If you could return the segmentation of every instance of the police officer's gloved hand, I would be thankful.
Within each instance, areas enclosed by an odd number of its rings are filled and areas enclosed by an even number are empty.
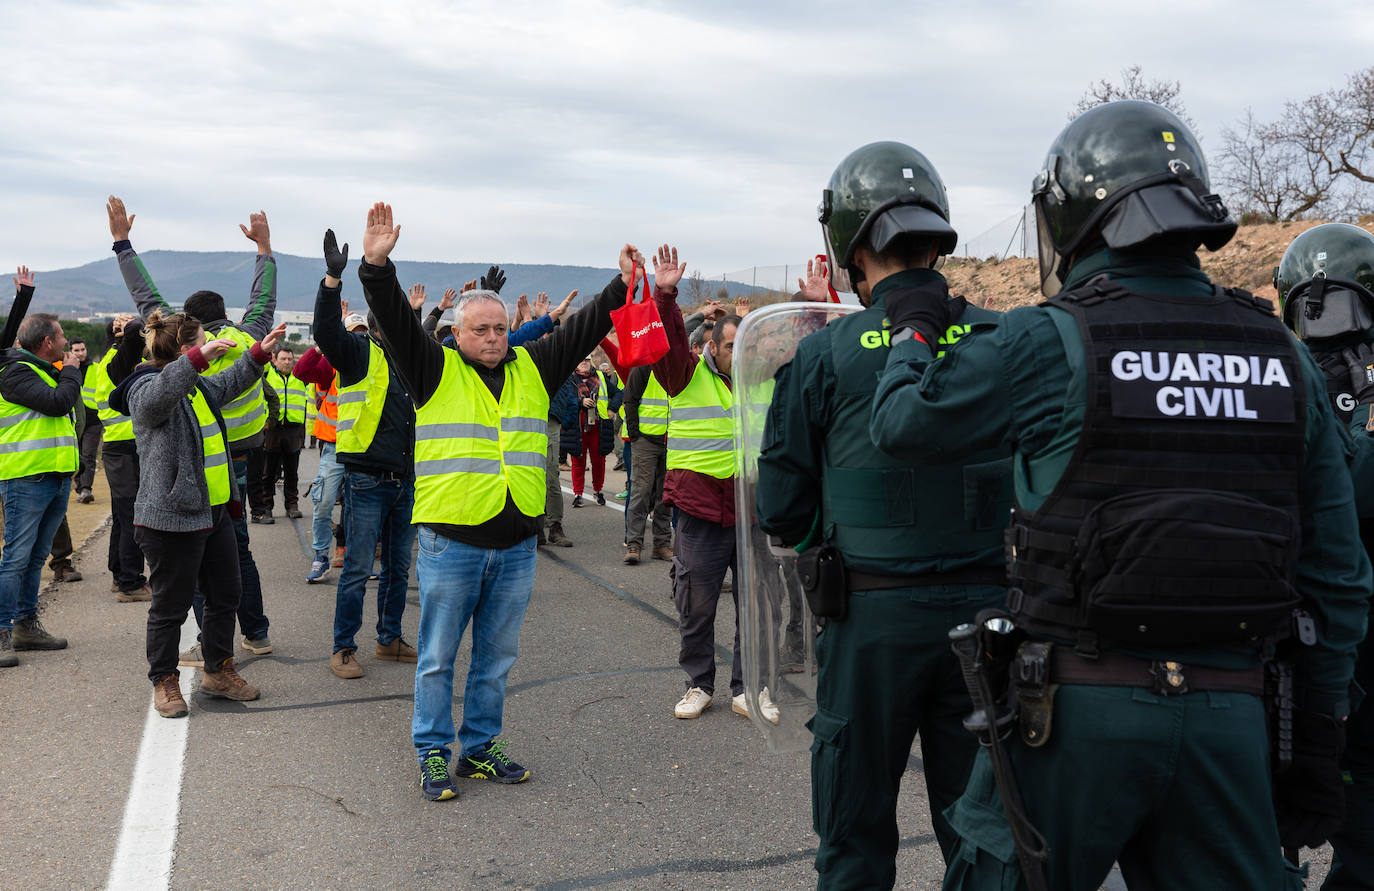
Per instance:
[[[1342,825],[1345,813],[1344,790],[1339,760],[1344,747],[1345,731],[1344,724],[1329,716],[1297,710],[1293,715],[1294,732],[1292,764],[1275,777],[1274,796],[1280,840],[1284,847],[1320,847]]]
[[[1351,348],[1347,346],[1342,352],[1351,389],[1359,406],[1374,404],[1374,345],[1363,343]]]
[[[922,289],[901,290],[887,297],[885,303],[891,331],[895,333],[904,328],[912,328],[917,331],[934,352],[937,348],[940,336],[948,328],[950,312],[947,296],[942,289]]]
[[[341,279],[346,268],[348,256],[348,243],[344,244],[341,250],[338,246],[335,234],[331,229],[327,229],[324,237],[323,250],[328,276]]]
[[[506,282],[506,276],[503,270],[497,265],[491,265],[486,275],[481,276],[480,287],[485,290],[490,290],[498,294]]]

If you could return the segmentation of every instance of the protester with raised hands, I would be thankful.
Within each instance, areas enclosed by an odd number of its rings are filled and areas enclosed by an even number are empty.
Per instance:
[[[546,426],[550,397],[611,328],[610,311],[623,304],[634,266],[644,264],[641,253],[628,243],[619,252],[620,273],[593,302],[550,336],[517,348],[507,342],[507,308],[494,291],[478,289],[463,296],[455,309],[456,350],[445,349],[426,335],[410,310],[389,257],[400,235],[390,205],[379,203],[369,209],[359,276],[381,336],[416,407],[416,494],[413,520],[419,527],[420,633],[412,736],[420,762],[422,795],[433,801],[457,797],[451,775],[509,783],[527,781],[532,772],[512,760],[500,739],[507,676],[517,656],[518,633],[532,592],[536,558],[536,537],[545,501]],[[462,635],[470,620],[473,625],[472,654],[457,737],[461,750],[450,771],[450,745],[456,736],[453,720],[453,667]]]
[[[155,310],[147,320],[144,340],[149,360],[138,366],[110,395],[111,407],[132,419],[135,436],[144,455],[134,513],[135,535],[148,561],[152,595],[147,624],[147,654],[156,710],[166,718],[184,717],[188,710],[179,687],[177,666],[180,631],[197,586],[205,601],[202,625],[204,673],[199,689],[206,695],[239,701],[256,700],[261,692],[238,675],[232,655],[235,618],[241,591],[238,550],[232,519],[242,515],[244,494],[229,467],[228,440],[221,406],[249,388],[260,377],[285,329],[284,323],[271,330],[261,342],[251,344],[228,369],[214,375],[200,376],[238,343],[230,337],[208,341],[201,323],[184,313],[166,314]]]

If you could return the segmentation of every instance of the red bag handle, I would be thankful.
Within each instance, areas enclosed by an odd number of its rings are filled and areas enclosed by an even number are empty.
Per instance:
[[[639,302],[646,303],[651,303],[651,296],[647,276],[647,266],[643,266],[632,260],[632,277],[627,296],[627,305],[632,304],[636,302],[634,291],[636,274],[643,271],[643,281],[641,298]]]

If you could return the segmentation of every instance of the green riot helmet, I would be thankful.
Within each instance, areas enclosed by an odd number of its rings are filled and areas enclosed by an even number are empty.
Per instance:
[[[1036,214],[1042,292],[1049,297],[1059,292],[1074,255],[1098,241],[1110,248],[1145,248],[1166,245],[1194,250],[1201,244],[1214,251],[1232,239],[1237,227],[1219,197],[1211,193],[1206,163],[1196,137],[1175,114],[1158,105],[1135,99],[1100,104],[1071,121],[1052,143],[1043,169],[1036,175],[1032,188]]]
[[[1374,326],[1374,235],[1359,227],[1344,223],[1327,223],[1302,232],[1290,245],[1273,273],[1283,320],[1304,341],[1325,341],[1350,335],[1362,335]]]
[[[958,236],[949,223],[949,208],[945,187],[935,168],[922,153],[900,142],[873,142],[852,152],[837,166],[824,193],[817,213],[823,230],[832,285],[839,291],[855,291],[853,283],[860,280],[853,262],[856,247],[864,243],[877,252],[885,249],[901,234],[931,236],[937,243],[938,256],[953,252]]]

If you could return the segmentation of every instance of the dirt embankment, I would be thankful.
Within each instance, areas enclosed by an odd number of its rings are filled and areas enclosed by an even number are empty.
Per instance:
[[[1289,244],[1299,233],[1321,224],[1321,220],[1285,223],[1243,225],[1231,241],[1216,253],[1200,252],[1203,269],[1214,282],[1226,286],[1242,287],[1261,297],[1277,303],[1277,295],[1272,284],[1272,273]],[[951,258],[941,270],[949,282],[951,293],[963,295],[972,302],[983,304],[990,299],[990,308],[1004,311],[1019,306],[1032,305],[1041,301],[1037,260],[1014,258],[1000,261],[979,261]],[[1374,233],[1374,224],[1365,219],[1360,225]]]

